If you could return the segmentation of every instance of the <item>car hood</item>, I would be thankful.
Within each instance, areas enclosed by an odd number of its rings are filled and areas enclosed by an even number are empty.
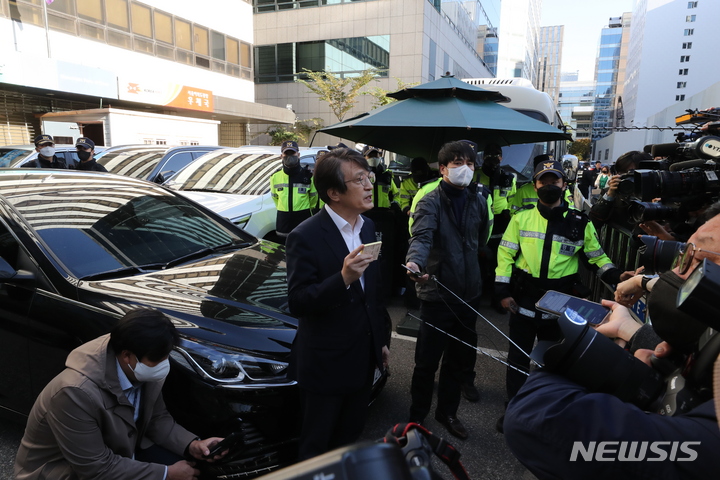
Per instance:
[[[181,332],[194,338],[248,350],[283,356],[288,353],[297,329],[297,320],[289,315],[287,308],[287,280],[283,247],[271,242],[261,241],[252,246],[231,253],[214,256],[167,270],[108,280],[79,282],[80,296],[87,296],[86,301],[122,314],[139,305],[157,308],[173,318]]]
[[[242,195],[238,194],[192,191],[177,190],[178,193],[196,202],[217,213],[222,215],[226,212],[240,205],[245,205],[248,209],[247,213],[253,213],[261,208],[261,204],[252,205],[252,201],[256,200],[260,197],[256,195]]]

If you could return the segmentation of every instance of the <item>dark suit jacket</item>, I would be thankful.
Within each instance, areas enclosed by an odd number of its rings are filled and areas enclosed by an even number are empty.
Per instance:
[[[384,327],[384,306],[379,304],[379,272],[378,261],[372,262],[365,271],[365,291],[357,280],[347,289],[340,274],[344,259],[349,252],[340,232],[328,213],[323,208],[319,213],[302,223],[291,232],[286,242],[289,301],[290,311],[299,318],[299,325],[292,351],[289,373],[303,389],[316,393],[343,394],[358,390],[366,384],[375,364],[382,369],[381,348],[388,343]],[[363,243],[376,241],[374,223],[366,217],[360,236]]]

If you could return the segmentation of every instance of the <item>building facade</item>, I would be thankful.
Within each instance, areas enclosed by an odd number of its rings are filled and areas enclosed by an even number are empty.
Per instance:
[[[535,87],[539,89],[538,81],[539,37],[540,32],[541,0],[502,0],[499,34],[501,39],[498,51],[498,61],[497,78],[512,78],[521,77],[530,80]]]
[[[625,117],[623,103],[624,85],[630,35],[631,13],[625,13],[620,17],[611,17],[608,26],[602,29],[598,51],[595,72],[595,80],[596,86],[592,130],[592,139],[596,140],[610,134],[616,128],[623,128],[625,124]]]
[[[649,127],[648,118],[678,102],[682,102],[713,85],[720,76],[720,69],[714,61],[707,61],[715,56],[714,45],[715,31],[720,13],[720,2],[713,0],[638,0],[634,6],[625,100],[625,109],[628,125]]]
[[[591,134],[592,120],[594,108],[595,90],[595,82],[577,81],[564,81],[560,83],[558,97],[557,101],[558,111],[565,124],[569,126],[574,139],[590,138]],[[573,78],[577,78],[576,74]]]
[[[0,0],[0,125],[0,142],[7,144],[28,144],[44,128],[42,115],[51,112],[70,112],[111,107],[195,119],[218,121],[217,138],[220,144],[232,146],[248,143],[247,125],[256,122],[293,122],[293,116],[288,110],[255,104],[253,57],[252,6],[244,1],[215,0],[212,8],[198,8],[197,4],[167,0],[55,0],[51,2],[36,0]],[[70,137],[89,136],[99,145],[116,144],[108,131],[90,125],[102,125],[102,120],[95,121],[84,118],[81,122],[67,121],[66,131],[56,124],[54,134]],[[154,132],[150,130],[137,133],[138,143],[145,139],[146,143],[189,144],[202,142],[190,133],[168,139],[168,132]]]
[[[331,112],[329,105],[296,81],[302,74],[302,68],[318,71],[326,70],[340,76],[356,75],[363,70],[374,68],[381,71],[381,75],[367,87],[396,91],[399,80],[408,83],[423,83],[437,79],[447,72],[459,78],[492,76],[491,70],[483,59],[493,54],[490,46],[479,51],[476,38],[481,24],[490,23],[488,18],[495,9],[490,7],[492,2],[468,2],[472,9],[466,8],[465,3],[415,0],[318,1],[254,0],[256,98],[258,102],[292,109],[299,119],[321,118],[326,126],[340,121]],[[344,118],[348,118],[372,109],[374,97],[360,95],[359,102]],[[314,145],[338,140],[319,133]],[[497,28],[485,25],[486,30]]]
[[[564,26],[548,26],[540,28],[540,35],[538,44],[539,48],[539,57],[537,67],[538,71],[537,78],[537,88],[549,94],[554,103],[558,104],[561,79],[562,52],[563,44]]]

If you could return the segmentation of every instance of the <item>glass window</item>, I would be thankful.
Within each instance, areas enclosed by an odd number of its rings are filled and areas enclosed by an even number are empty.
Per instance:
[[[188,50],[192,50],[192,44],[191,27],[190,23],[176,18],[174,19],[175,25],[175,34],[176,46],[183,49]]]
[[[618,60],[600,60],[598,64],[598,69],[601,70],[611,70],[617,68],[618,64]]]
[[[107,13],[107,25],[126,31],[129,31],[129,25],[128,4],[127,0],[105,0],[105,4]]]
[[[685,29],[684,32],[684,36],[692,36],[694,33],[694,29]]]
[[[102,0],[77,0],[77,4],[78,16],[83,19],[93,21],[97,23],[104,23]]]
[[[697,8],[698,2],[696,1],[692,1],[688,2],[688,9]]]
[[[221,33],[215,31],[211,31],[211,38],[212,58],[219,60],[225,60],[225,36]]]
[[[239,64],[239,41],[233,38],[227,37],[226,40],[226,61],[233,64]]]
[[[620,46],[615,46],[617,47],[604,47],[600,48],[600,52],[599,57],[603,58],[612,57],[619,57],[620,53]]]
[[[608,34],[605,34],[601,36],[601,45],[605,45],[620,44],[622,35],[621,33],[612,33]]]
[[[193,26],[194,36],[194,51],[199,54],[204,55],[209,55],[209,38],[208,29],[195,25]]]
[[[677,88],[685,88],[686,86],[686,82],[677,82]]]
[[[173,44],[173,38],[172,17],[165,13],[155,10],[154,15],[155,28],[154,31],[156,40],[158,40],[169,44]]]
[[[245,43],[241,43],[240,48],[240,65],[246,68],[251,68],[252,63],[251,62],[251,46]]]
[[[160,168],[160,172],[164,174],[165,178],[169,178],[170,175],[166,175],[171,172],[175,173],[185,166],[192,162],[193,158],[192,152],[188,151],[186,152],[180,152],[176,153],[169,158]]]
[[[145,37],[152,38],[153,34],[151,15],[151,11],[149,7],[136,3],[132,3],[131,7],[132,17],[132,29],[133,33],[145,36]]]
[[[41,8],[17,2],[13,2],[13,8],[10,9],[10,15],[11,19],[22,23],[40,26],[44,26],[43,11]]]
[[[696,15],[688,15],[690,16],[686,16],[686,22],[695,22],[696,18]]]
[[[51,3],[48,3],[47,7],[48,11],[63,13],[70,15],[75,16],[75,2],[72,0],[56,0]]]

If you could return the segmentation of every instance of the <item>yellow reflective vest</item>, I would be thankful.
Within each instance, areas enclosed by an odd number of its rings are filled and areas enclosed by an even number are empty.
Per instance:
[[[516,193],[516,179],[513,175],[513,178],[511,186],[502,188],[496,185],[492,189],[492,210],[494,215],[499,215],[502,211],[510,209],[510,201]],[[490,188],[490,178],[480,169],[476,169],[474,179],[476,182]]]

